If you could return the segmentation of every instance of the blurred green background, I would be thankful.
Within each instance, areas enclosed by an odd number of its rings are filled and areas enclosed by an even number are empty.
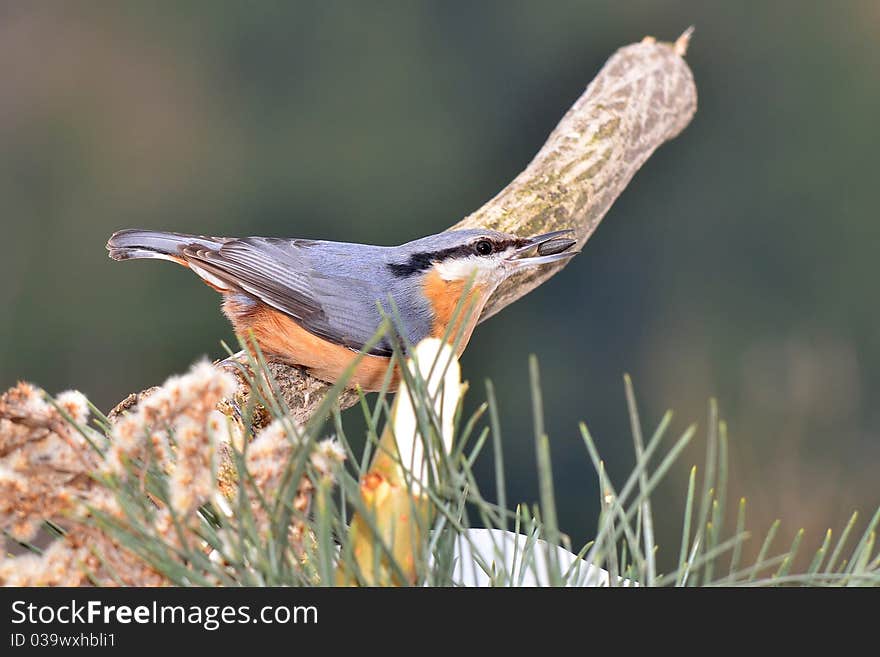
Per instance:
[[[597,486],[576,426],[586,419],[618,485],[633,463],[621,376],[632,373],[648,433],[666,408],[675,408],[674,430],[705,419],[708,397],[717,395],[731,434],[731,499],[749,497],[752,528],[761,530],[780,515],[786,537],[803,525],[814,544],[827,526],[839,531],[852,509],[870,512],[880,501],[880,347],[878,182],[880,143],[880,6],[879,2],[529,2],[237,3],[203,2],[6,3],[0,5],[0,187],[3,250],[0,265],[0,387],[26,378],[52,391],[78,387],[103,408],[186,367],[200,355],[221,356],[220,340],[233,338],[213,292],[181,269],[164,263],[113,263],[103,245],[116,228],[143,227],[209,234],[297,236],[391,244],[439,231],[480,206],[521,170],[614,49],[650,34],[670,41],[693,23],[697,28],[689,56],[701,102],[692,126],[653,156],[616,203],[582,254],[552,280],[480,327],[463,359],[472,407],[484,398],[482,381],[494,379],[502,413],[511,500],[537,500],[526,356],[533,351],[540,359],[562,527],[578,543],[591,537],[597,514]],[[656,508],[661,561],[676,553],[688,466],[703,459],[700,440],[660,492]],[[491,459],[482,462],[483,489],[492,490]]]

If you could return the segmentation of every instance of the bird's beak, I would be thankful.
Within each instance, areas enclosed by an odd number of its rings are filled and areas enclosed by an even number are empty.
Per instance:
[[[514,268],[518,269],[565,260],[577,255],[581,251],[569,251],[577,242],[573,239],[564,236],[574,232],[570,229],[550,232],[530,238],[524,246],[518,248],[506,259]]]

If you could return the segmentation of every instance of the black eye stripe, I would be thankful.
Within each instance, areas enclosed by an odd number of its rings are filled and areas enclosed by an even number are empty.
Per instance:
[[[407,262],[401,263],[391,263],[387,265],[388,268],[395,277],[402,278],[426,271],[432,267],[433,263],[445,260],[450,258],[466,256],[472,253],[470,245],[466,245],[430,252],[422,252],[411,254]]]
[[[411,254],[407,261],[399,263],[390,263],[385,266],[395,277],[403,278],[429,270],[437,262],[441,262],[448,259],[471,256],[476,253],[475,249],[478,242],[487,241],[493,246],[492,251],[502,251],[511,246],[519,246],[518,240],[508,240],[498,241],[487,237],[468,244],[431,252],[422,252]]]

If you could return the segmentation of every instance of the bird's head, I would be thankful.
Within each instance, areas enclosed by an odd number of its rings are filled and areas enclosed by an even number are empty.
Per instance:
[[[445,281],[472,281],[476,285],[493,289],[513,273],[524,269],[571,258],[579,252],[570,250],[577,242],[567,237],[573,231],[563,230],[550,232],[531,237],[520,237],[515,235],[483,229],[468,229],[449,231],[419,239],[396,248],[395,252],[387,266],[395,277],[407,277],[435,272]]]

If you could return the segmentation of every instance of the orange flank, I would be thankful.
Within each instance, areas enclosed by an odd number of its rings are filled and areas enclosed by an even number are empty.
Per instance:
[[[445,281],[435,269],[425,275],[423,283],[423,292],[431,304],[434,312],[434,321],[431,337],[443,338],[454,315],[460,299],[467,285],[467,280]],[[487,300],[485,285],[474,284],[469,291],[453,327],[449,334],[449,341],[454,342],[459,333],[461,334],[458,350],[458,356],[464,351]],[[466,324],[462,327],[462,320],[466,320]]]
[[[240,304],[231,294],[226,294],[223,309],[233,324],[236,333],[246,338],[251,331],[263,352],[287,363],[307,368],[313,376],[324,381],[336,382],[358,356],[358,352],[319,337],[300,326],[293,318],[261,302],[250,305]],[[434,319],[431,335],[442,339],[453,319],[458,302],[466,287],[466,281],[445,281],[435,270],[424,276],[423,292],[432,304]],[[464,351],[486,301],[485,286],[473,285],[450,334],[450,342],[461,332],[458,353]],[[365,354],[349,380],[350,388],[359,385],[364,391],[376,391],[381,389],[390,358]],[[396,367],[390,383],[392,390],[400,381]]]
[[[335,382],[358,356],[358,352],[318,337],[300,326],[289,316],[262,303],[252,308],[247,308],[236,302],[231,295],[227,295],[222,308],[231,321],[237,333],[246,338],[251,330],[262,351],[290,364],[307,368],[313,376],[324,381]],[[364,355],[349,381],[350,388],[359,385],[364,391],[376,391],[381,389],[390,358],[371,355]],[[391,381],[392,390],[397,384],[399,375],[395,372]]]

